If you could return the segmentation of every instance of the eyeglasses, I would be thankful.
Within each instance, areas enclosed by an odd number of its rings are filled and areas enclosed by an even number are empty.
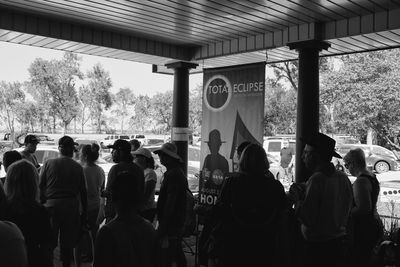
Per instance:
[[[344,166],[347,170],[348,169],[350,164],[352,163],[345,163]]]

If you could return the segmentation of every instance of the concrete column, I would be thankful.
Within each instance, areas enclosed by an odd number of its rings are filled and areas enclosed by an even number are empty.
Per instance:
[[[298,81],[297,110],[296,148],[295,175],[296,182],[303,182],[310,176],[301,158],[305,144],[303,140],[319,131],[319,51],[329,48],[330,44],[322,41],[312,40],[287,44],[290,49],[296,49],[299,53]]]
[[[189,69],[196,68],[198,64],[187,62],[180,61],[171,63],[164,65],[168,68],[174,70],[174,81],[173,98],[172,121],[172,131],[176,130],[177,131],[184,132],[186,128],[188,131],[189,105]],[[174,140],[174,136],[171,132],[171,141],[176,145],[178,150],[178,154],[182,159],[184,163],[184,170],[187,174],[188,150],[188,140]]]

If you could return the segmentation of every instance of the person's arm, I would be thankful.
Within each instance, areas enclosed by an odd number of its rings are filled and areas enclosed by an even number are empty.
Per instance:
[[[371,185],[367,178],[359,178],[354,182],[353,187],[353,192],[355,205],[351,211],[352,215],[365,215],[372,211],[371,189]]]
[[[46,174],[47,164],[45,163],[41,169],[40,171],[39,180],[40,199],[40,203],[45,203],[46,201],[46,192],[47,182],[47,178]]]
[[[298,214],[300,219],[302,223],[308,227],[314,226],[317,222],[317,211],[319,210],[320,200],[320,194],[321,190],[318,185],[318,177],[313,175],[306,184],[306,189],[304,201],[300,201],[299,206]]]
[[[87,216],[87,208],[88,204],[87,197],[87,192],[86,179],[85,179],[83,170],[82,168],[79,175],[80,177],[80,194],[82,209],[82,214],[84,217]]]
[[[106,226],[103,226],[99,231],[96,238],[95,242],[94,255],[93,267],[106,267],[115,266],[115,261],[114,263],[112,255],[113,257],[114,244],[112,236],[110,229]]]
[[[152,193],[155,189],[157,180],[157,176],[156,176],[155,172],[148,172],[146,179],[145,179],[146,181],[144,187],[145,185],[144,195],[144,199],[145,201],[148,200]]]

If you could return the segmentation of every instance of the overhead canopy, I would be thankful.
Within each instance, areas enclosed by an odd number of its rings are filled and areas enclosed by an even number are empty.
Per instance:
[[[313,0],[255,0],[251,1],[231,0],[154,1],[84,0],[0,0],[0,40],[9,42],[100,56],[158,65],[152,69],[159,72],[168,71],[163,65],[172,61],[189,61],[200,65],[191,71],[200,71],[204,68],[234,65],[265,61],[269,63],[298,59],[297,52],[288,48],[287,43],[315,39],[327,41],[332,45],[327,51],[321,51],[321,55],[335,55],[396,47],[400,46],[400,0],[394,0]]]

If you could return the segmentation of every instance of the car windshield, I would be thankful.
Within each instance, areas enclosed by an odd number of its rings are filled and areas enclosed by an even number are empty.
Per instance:
[[[268,152],[280,152],[281,148],[281,141],[270,141],[268,147]]]

